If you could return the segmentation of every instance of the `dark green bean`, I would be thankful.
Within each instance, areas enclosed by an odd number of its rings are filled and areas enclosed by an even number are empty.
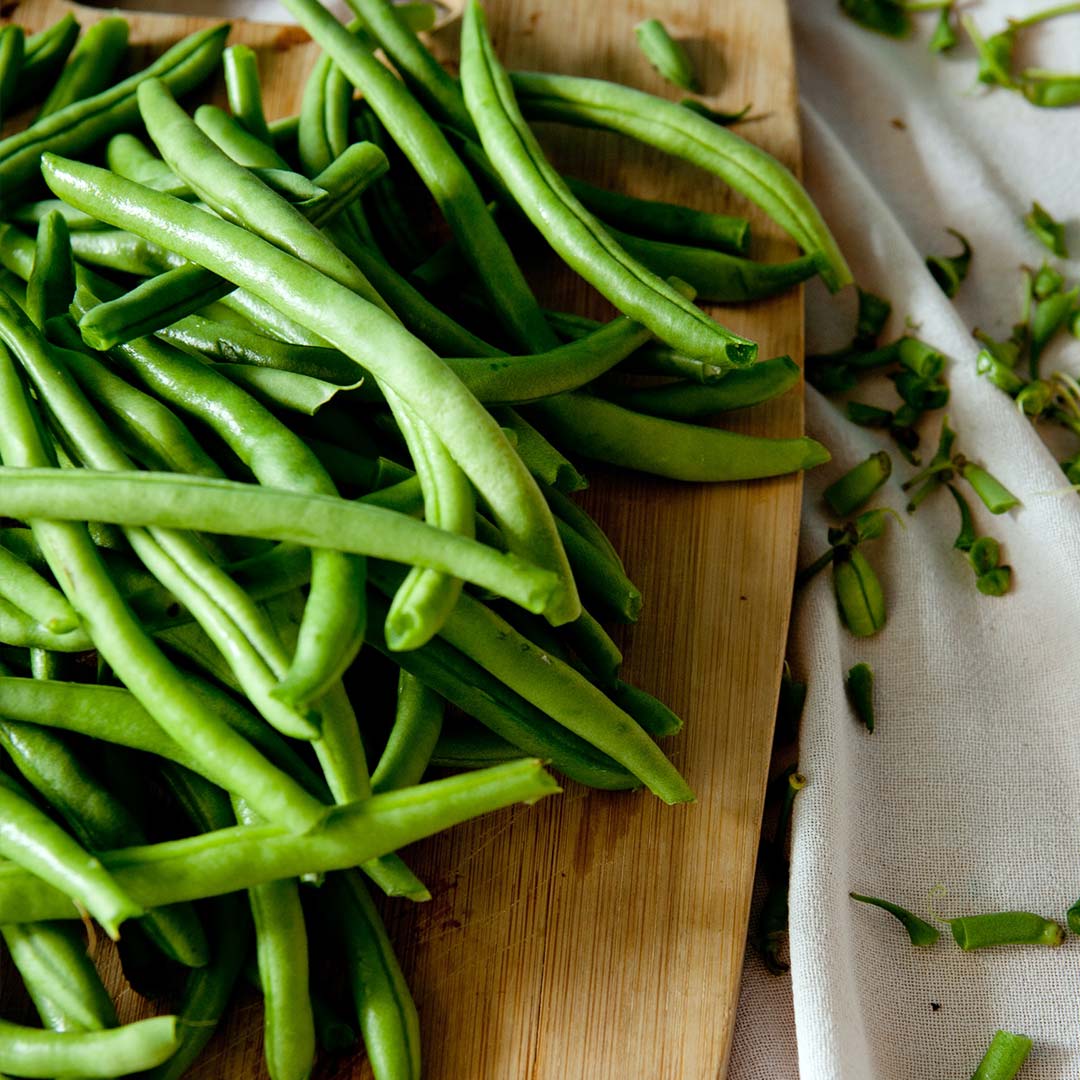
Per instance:
[[[0,930],[13,962],[45,1027],[54,1031],[88,1031],[116,1027],[118,1023],[115,1008],[88,953],[84,928],[70,922],[49,922],[5,925]]]
[[[891,459],[886,451],[877,451],[824,489],[823,497],[837,517],[848,517],[863,506],[887,481],[891,473]]]
[[[639,198],[600,188],[581,180],[565,176],[566,184],[583,205],[608,224],[657,240],[712,248],[738,255],[745,254],[749,246],[750,228],[747,219],[694,209],[677,204]]]
[[[822,263],[819,269],[828,287],[835,291],[852,281],[850,270],[816,207],[792,173],[765,151],[678,104],[627,87],[600,80],[552,74],[517,73],[511,78],[525,113],[532,119],[550,119],[583,126],[597,126],[617,131],[685,159],[717,175],[739,193],[750,199],[791,235],[807,254],[818,254]]]
[[[580,393],[570,393],[536,403],[529,408],[565,447],[585,456],[645,472],[687,481],[741,480],[779,475],[813,467],[829,460],[828,450],[811,438],[763,438],[640,415],[603,400]]]
[[[637,24],[634,29],[639,46],[648,61],[666,81],[674,85],[693,92],[700,92],[700,86],[691,61],[684,48],[672,38],[663,23],[658,18],[649,18]]]
[[[39,122],[45,117],[102,92],[110,85],[127,49],[129,27],[126,19],[112,15],[90,25],[72,51],[67,63],[39,111],[35,123]]]
[[[73,298],[75,287],[75,270],[68,228],[62,216],[56,213],[49,213],[38,226],[33,268],[27,285],[26,312],[33,323],[41,330],[49,319],[66,314]]]
[[[560,790],[538,761],[529,759],[474,773],[450,777],[330,810],[323,827],[303,837],[274,825],[226,827],[197,836],[103,854],[102,861],[146,908],[217,895],[280,879],[352,867],[481,814],[521,802],[532,802]],[[73,918],[78,914],[64,895],[19,867],[0,863],[0,923]]]
[[[940,931],[934,926],[902,907],[889,901],[852,892],[848,894],[854,900],[877,907],[891,914],[901,923],[908,934],[911,944],[917,947],[929,947],[936,943],[940,936]]]
[[[348,871],[329,876],[324,889],[347,957],[350,986],[369,1061],[376,1080],[419,1080],[421,1074],[419,1018],[407,985],[379,916],[359,876]]]
[[[229,107],[233,115],[252,135],[269,144],[271,140],[263,108],[256,53],[248,46],[239,44],[228,47],[223,54],[224,70]]]
[[[875,719],[873,695],[874,674],[869,665],[864,662],[855,665],[848,671],[845,682],[847,693],[858,718],[864,725],[869,733],[873,733],[875,726]]]
[[[119,1074],[140,1073],[168,1059],[177,1049],[177,1016],[160,1016],[115,1028],[84,1032],[51,1032],[0,1021],[0,1069],[22,1077],[114,1077]]]
[[[610,692],[613,701],[636,720],[652,737],[659,739],[675,735],[682,729],[683,723],[681,718],[660,701],[644,691],[621,681],[617,681]]]
[[[626,623],[637,621],[641,613],[642,597],[640,591],[627,576],[621,565],[587,540],[568,524],[557,519],[559,533],[586,602],[604,618]]]
[[[600,552],[606,555],[625,573],[625,568],[617,551],[602,529],[581,506],[552,486],[542,483],[541,488],[555,515],[569,525]]]
[[[393,726],[386,745],[371,778],[372,791],[376,793],[410,786],[421,781],[442,728],[444,703],[440,697],[407,671],[401,670],[399,674],[396,712]]]
[[[477,769],[500,763],[519,759],[522,752],[516,746],[490,731],[480,728],[442,734],[434,750],[431,764],[437,767],[459,769]]]
[[[137,87],[144,79],[160,77],[179,94],[199,85],[216,68],[230,26],[224,24],[196,32],[175,45],[148,67],[106,90],[60,109],[26,129],[0,141],[0,188],[7,200],[38,175],[43,152],[76,153],[120,130],[131,126],[138,120]]]
[[[67,13],[51,26],[25,39],[23,60],[13,104],[19,108],[44,94],[49,87],[53,86],[58,76],[62,79],[61,69],[71,53],[79,34],[79,24],[71,12]]]
[[[731,371],[719,382],[707,385],[691,382],[680,382],[645,388],[603,387],[601,392],[605,398],[626,409],[651,415],[683,420],[704,419],[719,412],[749,407],[779,396],[799,383],[802,369],[789,357],[783,356],[757,362],[748,368]]]
[[[1018,944],[1031,944],[1055,947],[1062,945],[1065,934],[1064,929],[1056,922],[1030,912],[1012,911],[991,913],[957,918],[948,920],[956,943],[965,951],[988,947]]]
[[[493,408],[492,413],[504,429],[512,434],[517,455],[538,482],[547,484],[565,493],[583,490],[588,486],[588,482],[575,466],[559,449],[555,447],[517,411],[509,407],[501,406]]]
[[[599,623],[586,609],[579,618],[562,629],[561,636],[570,646],[589,672],[591,679],[610,693],[617,687],[619,670],[623,659],[621,651]],[[636,718],[635,712],[620,701],[618,695],[613,693],[614,699]]]
[[[21,26],[10,23],[0,28],[0,121],[7,121],[10,113],[14,111],[13,106],[14,97],[22,70],[25,46],[25,33]]]
[[[547,160],[516,105],[510,81],[495,57],[480,7],[473,1],[467,6],[462,35],[462,83],[466,101],[487,155],[525,213],[564,260],[624,312],[650,328],[658,337],[692,356],[705,358],[721,366],[743,366],[753,360],[756,346],[716,324],[675,289],[632,258],[574,196]]]

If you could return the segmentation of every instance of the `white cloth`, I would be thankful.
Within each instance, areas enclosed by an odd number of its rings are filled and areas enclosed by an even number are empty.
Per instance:
[[[1020,312],[1020,263],[1038,266],[1047,253],[1021,225],[1034,198],[1069,226],[1070,248],[1080,255],[1080,110],[1037,110],[1014,93],[976,89],[974,52],[966,43],[945,59],[925,49],[936,15],[917,16],[918,37],[900,43],[863,30],[841,15],[835,0],[804,0],[793,5],[808,184],[864,286],[892,299],[895,312],[884,339],[898,336],[910,316],[921,337],[951,356],[949,416],[961,451],[986,466],[1023,500],[1023,507],[997,518],[975,505],[977,529],[999,539],[1014,571],[1013,589],[1002,599],[981,596],[963,555],[951,548],[958,529],[957,509],[944,491],[907,516],[899,483],[913,472],[882,436],[850,425],[836,403],[808,389],[807,428],[831,448],[835,460],[807,477],[801,544],[803,565],[825,549],[824,486],[876,449],[891,450],[895,474],[873,503],[900,510],[905,523],[865,550],[887,589],[889,623],[873,639],[855,639],[840,625],[827,571],[796,598],[792,664],[809,686],[798,759],[810,782],[796,800],[790,896],[791,977],[773,978],[748,949],[730,1080],[922,1080],[970,1076],[997,1027],[1028,1034],[1035,1043],[1023,1080],[1063,1080],[1080,1075],[1079,976],[1075,938],[1058,950],[1030,947],[963,953],[947,931],[931,950],[914,949],[891,916],[847,899],[849,889],[886,897],[928,917],[1023,908],[1060,920],[1080,892],[1080,747],[1072,728],[1080,687],[1076,648],[1080,621],[1080,501],[1075,494],[1048,495],[1065,485],[1055,458],[1006,397],[974,372],[973,326],[1004,338]],[[1024,64],[1080,71],[1080,19],[1074,17],[1031,31]],[[809,351],[842,345],[853,320],[851,299],[831,300],[817,288],[807,290]],[[957,251],[947,226],[965,233],[976,250],[969,278],[951,303],[926,273],[923,255]],[[874,669],[878,728],[871,736],[857,723],[844,697],[843,673],[865,659]],[[985,32],[1047,5],[1045,0],[987,0],[970,10]],[[1043,359],[1043,371],[1080,369],[1080,344],[1071,337]],[[932,452],[942,414],[933,414],[924,427],[923,449]],[[1052,260],[1073,280],[1080,279],[1080,261]],[[883,403],[896,394],[881,376],[871,381]]]

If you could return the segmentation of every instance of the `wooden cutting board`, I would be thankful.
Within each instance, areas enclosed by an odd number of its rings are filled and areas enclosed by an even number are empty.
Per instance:
[[[589,466],[592,485],[585,501],[609,533],[646,598],[642,621],[621,635],[628,678],[659,696],[686,719],[685,730],[666,746],[699,795],[695,805],[669,809],[647,794],[602,794],[568,784],[564,795],[465,825],[406,853],[435,896],[431,904],[387,904],[387,921],[420,1009],[427,1076],[435,1080],[711,1080],[724,1076],[732,1033],[795,562],[801,488],[800,477],[722,486],[686,486]],[[739,130],[797,171],[800,157],[792,51],[785,0],[488,0],[499,55],[509,66],[606,77],[674,97],[638,52],[631,27],[655,14],[687,45],[712,100],[732,110],[750,102],[758,118]],[[757,257],[789,257],[793,249],[763,217],[711,177],[624,140],[545,127],[542,138],[567,171],[637,194],[750,215]],[[235,21],[232,39],[258,48],[269,117],[295,113],[316,51],[301,29]],[[802,297],[795,291],[767,302],[715,310],[722,322],[760,343],[760,356],[802,356]],[[263,1075],[258,1006],[236,1009],[192,1076],[245,1080]],[[802,431],[801,390],[725,422],[726,426],[760,434],[789,435]],[[131,14],[138,62],[207,22],[206,18]],[[552,306],[603,316],[606,308],[579,279],[564,272],[541,276],[540,292]],[[23,0],[0,7],[2,15],[37,30],[71,7],[56,0]],[[320,1063],[316,1076],[338,1080],[370,1075],[360,1058]],[[148,1011],[132,990],[120,990],[124,1020]],[[453,19],[433,36],[438,47],[452,50],[458,28]],[[210,14],[224,5],[187,0]],[[76,7],[84,24],[102,13]]]

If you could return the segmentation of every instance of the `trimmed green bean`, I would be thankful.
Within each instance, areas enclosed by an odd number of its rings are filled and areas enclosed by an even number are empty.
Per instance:
[[[825,488],[823,496],[834,514],[840,517],[848,517],[863,506],[886,482],[891,474],[891,459],[886,451],[877,451]]]
[[[218,895],[280,879],[352,867],[481,814],[520,802],[530,803],[561,789],[534,758],[474,773],[434,781],[330,810],[322,828],[302,837],[274,825],[225,827],[198,836],[102,854],[102,863],[147,907]],[[72,918],[78,914],[64,895],[19,867],[0,863],[0,923]]]
[[[39,111],[35,123],[52,114],[102,92],[110,85],[127,49],[129,28],[127,19],[111,15],[91,24],[73,48],[67,63]]]
[[[421,781],[441,732],[445,705],[441,697],[408,672],[401,669],[399,673],[395,720],[385,747],[371,778],[372,791],[376,793],[410,786]]]
[[[994,946],[1029,944],[1056,947],[1061,945],[1065,936],[1064,928],[1056,922],[1033,913],[1020,911],[1009,911],[962,917],[948,920],[956,943],[965,951]]]
[[[683,106],[634,89],[601,80],[551,74],[515,73],[511,79],[526,115],[532,119],[549,119],[582,126],[597,126],[619,132],[691,162],[717,175],[735,190],[751,200],[787,231],[807,254],[818,254],[821,260],[820,275],[833,292],[852,282],[851,272],[816,207],[792,173],[767,152]]]
[[[76,153],[120,130],[131,126],[138,120],[137,87],[144,79],[160,77],[177,93],[182,93],[200,84],[216,68],[229,28],[227,23],[196,32],[175,45],[148,67],[106,90],[58,110],[28,128],[0,141],[0,187],[7,200],[38,175],[43,152]]]
[[[1014,1080],[1028,1057],[1032,1048],[1032,1040],[1026,1035],[997,1030],[986,1052],[972,1076],[971,1080]]]
[[[570,393],[533,404],[530,409],[565,447],[585,456],[645,472],[686,481],[740,480],[780,475],[813,467],[829,460],[830,454],[821,444],[810,438],[764,438],[640,415],[603,400],[580,393]]]
[[[645,388],[603,387],[600,393],[615,404],[635,412],[681,420],[703,419],[720,412],[749,407],[779,396],[799,383],[802,369],[789,357],[783,356],[757,362],[746,369],[731,371],[718,383],[707,385],[690,382],[680,382]]]
[[[873,694],[874,674],[869,664],[863,662],[853,666],[848,672],[845,679],[845,688],[857,716],[871,735],[875,729],[875,718]]]
[[[561,257],[621,310],[650,328],[659,338],[689,354],[723,366],[740,367],[752,361],[757,347],[718,325],[671,286],[635,260],[576,199],[547,160],[517,107],[509,78],[498,63],[486,31],[483,11],[475,1],[467,5],[462,34],[462,83],[467,105],[476,125],[485,151],[523,210]]]
[[[55,1032],[26,1027],[0,1020],[0,1069],[22,1077],[111,1077],[150,1069],[169,1058],[177,1048],[177,1016],[160,1016],[101,1031],[75,1032]]]
[[[115,214],[113,224],[145,222],[146,209],[160,211],[149,229],[215,270],[221,270],[312,328],[360,362],[425,418],[493,511],[512,551],[554,571],[560,585],[547,613],[553,621],[572,621],[580,609],[574,585],[546,503],[495,421],[436,357],[394,320],[347,289],[260,238],[175,199],[151,192],[89,166],[48,156],[43,167],[49,183],[70,202],[105,216]],[[357,340],[356,326],[367,326],[362,342]]]
[[[52,922],[14,924],[0,927],[0,932],[45,1028],[55,1031],[90,1031],[116,1027],[118,1023],[115,1008],[87,951],[87,942],[83,927],[69,922]]]
[[[665,80],[680,88],[694,92],[700,92],[700,86],[691,61],[684,48],[673,39],[662,22],[656,18],[649,18],[637,24],[633,29],[639,46],[646,59]]]
[[[223,54],[223,59],[227,96],[231,112],[247,131],[268,145],[271,140],[263,108],[256,53],[249,46],[238,44],[228,47]]]

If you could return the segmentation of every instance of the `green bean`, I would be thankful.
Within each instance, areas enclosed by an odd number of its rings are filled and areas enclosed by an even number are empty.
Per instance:
[[[1064,939],[1064,929],[1056,922],[1030,912],[1011,911],[956,918],[948,920],[956,943],[965,951],[988,947],[1017,944],[1032,944],[1056,947],[1061,945]]]
[[[514,409],[502,405],[491,411],[504,429],[512,434],[517,455],[538,483],[548,484],[563,493],[584,490],[589,483],[570,460]]]
[[[369,1061],[376,1080],[419,1080],[421,1073],[419,1020],[415,1006],[383,925],[362,881],[355,873],[346,872],[328,877],[324,890],[347,956],[349,981]]]
[[[428,349],[394,321],[347,289],[259,238],[169,197],[153,193],[91,167],[48,156],[43,167],[51,185],[81,209],[117,211],[113,223],[134,223],[145,216],[142,207],[161,211],[158,224],[146,227],[169,234],[169,242],[207,263],[210,269],[222,270],[312,328],[351,355],[402,396],[417,413],[424,416],[492,509],[512,551],[556,572],[560,587],[549,608],[552,620],[571,621],[578,613],[576,592],[546,504],[495,421]],[[367,326],[362,344],[357,340],[356,325]],[[223,251],[214,238],[224,239],[229,248]]]
[[[88,27],[80,40],[75,44],[67,63],[39,111],[35,123],[39,123],[43,118],[104,91],[112,81],[127,49],[129,27],[126,19],[116,16],[104,18]]]
[[[515,73],[511,79],[527,116],[614,130],[691,162],[721,177],[729,186],[755,203],[788,232],[806,253],[820,255],[822,278],[833,292],[852,281],[850,270],[816,207],[791,172],[763,150],[680,105],[631,88],[600,80],[552,74]]]
[[[247,131],[264,142],[270,143],[270,135],[263,109],[256,54],[250,47],[241,44],[231,46],[224,51],[223,58],[226,87],[230,110]]]
[[[372,791],[376,793],[407,787],[420,782],[429,763],[432,752],[441,732],[444,712],[444,702],[437,694],[408,672],[401,669],[399,673],[395,720],[385,748],[371,777]]]
[[[702,102],[692,98],[684,98],[679,103],[681,107],[688,109],[713,123],[723,126],[730,126],[747,119],[757,119],[760,117],[747,117],[753,105],[748,104],[736,111],[713,108]]]
[[[302,837],[274,825],[230,827],[187,838],[102,854],[102,863],[147,907],[213,896],[289,877],[349,868],[476,816],[520,802],[533,802],[560,789],[532,758],[474,773],[435,781],[330,810],[323,828]],[[0,863],[0,923],[76,918],[76,912],[64,895],[19,867]]]
[[[114,1006],[87,951],[87,943],[82,927],[67,921],[5,925],[0,930],[13,962],[45,1027],[54,1031],[100,1030],[117,1026],[118,1022]]]
[[[55,633],[43,626],[33,617],[0,596],[0,641],[12,646],[28,648],[39,648],[60,652],[82,652],[94,648],[93,642],[84,630],[78,629]],[[11,587],[5,583],[5,589]]]
[[[287,9],[333,59],[363,96],[428,187],[488,295],[494,313],[514,339],[530,351],[552,347],[554,342],[517,263],[485,207],[483,196],[435,123],[401,83],[316,0],[283,0]]]
[[[617,551],[605,533],[583,508],[554,487],[542,483],[541,488],[555,515],[571,527],[603,554],[607,555],[618,568],[625,572],[625,568]]]
[[[320,822],[326,808],[308,795],[239,736],[234,734],[193,695],[183,679],[144,633],[112,583],[84,526],[54,521],[48,509],[42,519],[28,521],[63,591],[85,624],[100,654],[168,732],[179,734],[186,747],[210,774],[244,796],[271,820],[288,820],[299,828],[311,828]],[[4,401],[5,424],[0,429],[0,457],[17,472],[51,462],[38,423],[6,348],[0,355],[0,401]],[[98,516],[92,511],[84,520]]]
[[[34,264],[27,286],[26,313],[40,330],[50,318],[67,314],[75,289],[75,270],[68,228],[61,214],[52,213],[43,218],[37,230]]]
[[[45,93],[46,89],[54,84],[58,76],[63,77],[61,71],[79,36],[79,25],[72,12],[68,12],[52,25],[25,39],[22,63],[13,103],[16,109]]]
[[[271,1080],[307,1080],[315,1057],[315,1030],[309,986],[308,941],[297,881],[279,880],[249,888],[248,898],[254,923],[259,977],[264,999],[264,1055]],[[256,825],[261,821],[240,799],[234,805],[241,824]]]
[[[84,1032],[54,1032],[25,1027],[0,1020],[0,1069],[24,1077],[110,1077],[149,1069],[167,1059],[177,1048],[177,1017],[161,1016],[105,1030]]]
[[[0,188],[8,199],[37,176],[43,152],[77,153],[116,132],[132,126],[138,119],[136,88],[146,78],[160,77],[179,94],[198,85],[215,69],[230,27],[224,24],[198,31],[175,45],[148,67],[106,90],[58,110],[26,129],[0,141]]]
[[[583,609],[582,616],[562,629],[561,635],[584,665],[592,680],[611,694],[618,682],[618,674],[623,660],[622,653],[597,621],[587,610]],[[633,709],[625,709],[633,715]]]
[[[1068,257],[1065,241],[1065,226],[1056,220],[1035,200],[1031,209],[1023,220],[1029,231],[1037,239],[1054,254],[1063,258]]]
[[[477,3],[468,4],[462,34],[462,83],[468,108],[478,129],[484,149],[519,204],[561,257],[621,310],[650,328],[659,338],[689,354],[723,366],[743,366],[753,360],[756,346],[719,326],[671,286],[636,261],[576,199],[545,157],[516,105],[510,81],[496,59],[485,28],[484,14]]]
[[[1033,1041],[1025,1035],[999,1030],[995,1034],[986,1052],[972,1076],[971,1080],[1014,1080],[1030,1053]]]
[[[0,291],[5,292],[25,313],[26,309],[26,283],[6,267],[1,267],[0,272]]]
[[[92,914],[114,940],[119,936],[119,926],[125,919],[142,915],[143,909],[112,876],[100,862],[26,797],[13,780],[0,776],[0,854],[71,898],[72,907],[80,905]]]
[[[25,35],[21,26],[9,23],[0,29],[0,121],[7,121],[13,109],[13,101],[22,70],[25,46]]]
[[[235,117],[230,115],[218,106],[205,104],[197,108],[194,115],[195,122],[204,135],[236,163],[246,168],[262,167],[288,170],[289,166],[285,159],[273,149],[271,145],[249,130]]]
[[[408,16],[396,5],[383,0],[350,0],[350,6],[362,19],[365,26],[391,58],[410,88],[429,108],[466,134],[472,130],[472,120],[462,101],[457,84],[416,37],[417,30],[428,28],[411,25]]]
[[[856,901],[877,907],[890,913],[901,923],[908,934],[912,945],[919,947],[929,947],[936,943],[940,936],[940,931],[934,926],[898,905],[889,901],[852,892],[848,895]]]
[[[891,473],[891,460],[887,452],[879,451],[871,455],[826,488],[822,496],[837,517],[848,517],[863,506],[887,481]]]
[[[828,450],[810,438],[763,438],[710,428],[692,426],[660,418],[642,416],[600,399],[573,392],[533,404],[531,409],[560,442],[572,451],[600,460],[645,472],[687,481],[739,480],[774,476],[809,468],[829,460]]]
[[[673,736],[682,729],[683,723],[681,718],[660,701],[644,691],[621,681],[617,680],[609,692],[613,701],[636,720],[651,736],[658,739]]]
[[[683,420],[702,419],[719,412],[749,407],[779,396],[799,383],[802,369],[789,357],[783,356],[757,362],[748,368],[731,371],[719,382],[711,385],[689,382],[679,382],[643,388],[604,387],[601,392],[605,398],[626,409],[651,415]]]
[[[141,138],[127,132],[122,132],[112,137],[107,144],[106,155],[108,168],[114,172],[137,182],[151,185],[162,191],[161,184],[182,183],[173,171],[145,145]]]
[[[540,754],[568,778],[605,790],[621,790],[640,786],[636,779],[607,755],[600,752],[570,731],[551,721],[540,711],[482,667],[438,637],[419,650],[391,654],[377,625],[370,634],[370,643],[452,704],[477,720],[494,733],[514,745],[516,759],[525,754]],[[369,592],[369,604],[374,614],[381,615],[386,609],[385,603],[375,594]]]
[[[78,616],[61,591],[47,581],[21,558],[10,552],[4,547],[0,547],[0,594],[14,606],[34,619],[51,634],[61,636],[77,630],[79,626]]]
[[[155,394],[196,417],[213,430],[264,485],[335,496],[337,491],[318,461],[299,438],[249,396],[211,368],[167,345],[144,342],[141,348],[122,346],[116,350],[117,359]],[[321,695],[354,659],[363,637],[363,562],[323,548],[312,554],[312,586],[293,664],[274,691],[274,696],[292,706],[302,706]]]
[[[186,261],[161,247],[123,230],[76,231],[72,236],[72,248],[79,261],[95,267],[140,276],[156,275],[166,270],[182,267]]]
[[[250,932],[243,897],[233,894],[219,897],[209,905],[213,947],[209,963],[204,967],[191,971],[187,978],[178,1006],[176,1019],[177,1045],[173,1054],[164,1061],[142,1075],[144,1080],[178,1080],[189,1069],[211,1038],[230,999],[250,942]]]
[[[874,673],[866,662],[854,665],[848,672],[845,681],[847,693],[858,718],[864,725],[869,733],[873,733],[875,726],[873,694]]]
[[[480,728],[464,732],[443,733],[434,749],[431,764],[439,768],[470,769],[484,768],[494,764],[520,759],[522,751],[493,732]]]
[[[749,246],[750,228],[747,219],[694,209],[677,204],[639,198],[600,188],[579,179],[564,177],[565,183],[582,204],[606,223],[642,236],[673,243],[690,244],[740,255],[745,254]]]
[[[557,519],[557,527],[576,577],[581,583],[581,591],[586,602],[604,618],[626,623],[637,621],[640,616],[642,597],[640,591],[627,576],[621,565],[590,543],[568,524]]]
[[[611,228],[611,235],[631,254],[659,276],[680,278],[694,288],[700,301],[724,303],[744,303],[773,296],[813,277],[819,270],[817,255],[806,255],[783,263],[763,263],[715,250],[672,243],[630,235]]]
[[[328,382],[305,375],[261,366],[227,363],[213,366],[226,379],[242,388],[261,404],[272,410],[285,409],[313,417],[340,393],[359,388],[360,380],[349,386]]]
[[[639,47],[648,61],[665,80],[674,85],[693,92],[700,92],[700,86],[691,61],[684,48],[672,38],[663,23],[658,18],[649,18],[637,24],[634,29]]]

